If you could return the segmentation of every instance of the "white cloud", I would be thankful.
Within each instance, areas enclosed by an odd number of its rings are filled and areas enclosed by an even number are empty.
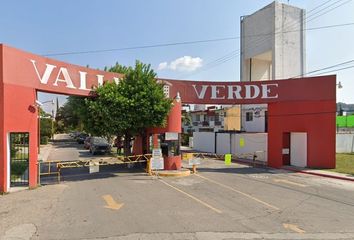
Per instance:
[[[167,62],[163,62],[158,65],[158,70],[171,69],[169,70],[184,72],[189,72],[194,71],[199,68],[202,67],[203,61],[200,57],[183,56],[183,57],[178,58],[173,61],[169,63]]]
[[[163,70],[167,68],[168,67],[168,63],[166,62],[161,62],[158,66],[158,70]]]

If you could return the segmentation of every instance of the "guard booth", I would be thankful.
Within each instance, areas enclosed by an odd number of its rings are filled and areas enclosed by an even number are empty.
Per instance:
[[[181,142],[180,141],[180,135],[181,134],[177,133],[165,132],[167,133],[160,134],[160,145],[162,152],[163,157],[166,158],[171,158],[182,155],[181,154],[180,149]]]

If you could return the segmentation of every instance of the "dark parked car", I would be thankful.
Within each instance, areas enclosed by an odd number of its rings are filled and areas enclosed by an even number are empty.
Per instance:
[[[111,147],[107,140],[101,137],[91,137],[90,142],[90,151],[92,154],[93,155],[100,152],[105,153],[109,153],[111,149]]]
[[[69,136],[75,139],[80,135],[80,132],[74,131],[70,133]]]
[[[90,142],[92,137],[90,136],[86,137],[86,138],[84,142],[84,148],[86,149],[90,149]]]
[[[82,144],[84,144],[85,139],[88,137],[88,134],[84,133],[81,133],[81,135],[80,133],[76,139],[77,143]]]

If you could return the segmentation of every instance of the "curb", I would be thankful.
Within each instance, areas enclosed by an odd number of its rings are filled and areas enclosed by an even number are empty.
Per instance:
[[[153,175],[157,175],[163,177],[185,177],[190,175],[191,173],[189,169],[184,169],[186,170],[174,170],[168,171],[170,170],[162,171],[153,171],[152,173]]]
[[[282,169],[290,171],[299,173],[312,175],[324,177],[328,178],[337,179],[341,180],[350,181],[354,182],[354,178],[350,178],[339,176],[332,175],[320,173],[310,172],[305,171],[301,170],[290,169],[286,168],[280,168]]]

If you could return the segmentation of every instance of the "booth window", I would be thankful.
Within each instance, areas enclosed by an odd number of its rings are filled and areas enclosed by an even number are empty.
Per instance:
[[[164,157],[171,157],[180,155],[180,134],[178,134],[178,138],[174,140],[166,140],[165,138],[165,134],[160,134],[161,146],[162,153]]]
[[[170,87],[168,85],[164,85],[163,87],[163,91],[166,97],[168,98],[169,97],[169,93]]]
[[[246,112],[246,121],[253,121],[253,112]]]

